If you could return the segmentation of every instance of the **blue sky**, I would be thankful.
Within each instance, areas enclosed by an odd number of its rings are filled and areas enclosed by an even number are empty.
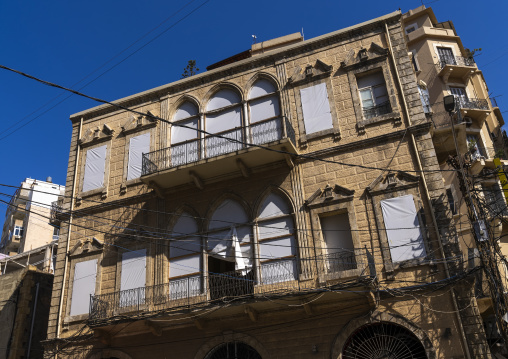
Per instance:
[[[398,10],[405,12],[422,4],[421,0],[347,1],[257,1],[252,3],[232,0],[112,1],[87,0],[82,2],[55,0],[51,1],[0,1],[0,64],[20,70],[46,80],[77,89],[99,76],[96,80],[84,87],[81,92],[108,100],[113,100],[178,80],[189,59],[195,59],[202,72],[206,66],[251,47],[253,33],[262,41],[303,30],[305,40]],[[68,94],[0,69],[0,106],[2,113],[0,124],[0,184],[18,185],[26,176],[43,180],[50,175],[55,183],[65,184],[71,129],[69,115],[97,105],[92,101],[74,95],[59,104]],[[486,78],[491,94],[497,98],[501,111],[508,110],[508,92],[504,88],[507,80],[503,65],[508,59],[508,29],[505,24],[508,5],[506,0],[465,1],[440,0],[423,3],[433,8],[439,22],[452,19],[465,47],[484,49],[476,59]],[[13,193],[14,189],[0,188],[0,193]],[[5,211],[5,205],[0,204],[0,214]]]

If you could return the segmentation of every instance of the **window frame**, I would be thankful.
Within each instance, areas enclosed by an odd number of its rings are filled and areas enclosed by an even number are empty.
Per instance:
[[[413,32],[417,30],[419,28],[417,23],[416,22],[411,24],[410,24],[406,26],[405,25],[404,31],[406,35],[408,35]],[[410,30],[412,28],[415,28],[411,31],[407,31]]]
[[[108,194],[109,183],[110,177],[110,169],[111,149],[113,141],[111,137],[108,137],[98,143],[94,142],[93,145],[81,145],[83,150],[80,155],[81,159],[80,168],[80,181],[79,185],[80,197],[87,197],[95,195],[100,194],[102,198],[106,198]],[[83,192],[84,183],[84,179],[86,164],[86,160],[88,151],[104,146],[106,146],[106,150],[104,170],[103,186],[93,189]]]
[[[366,188],[371,198],[373,212],[378,230],[377,230],[380,248],[384,264],[385,270],[389,277],[393,277],[393,272],[399,269],[434,263],[434,259],[430,241],[430,234],[427,228],[426,222],[422,216],[422,213],[425,209],[422,202],[419,190],[419,177],[408,174],[400,171],[397,175],[393,173],[385,175],[381,175]],[[420,230],[422,234],[426,253],[426,257],[398,262],[393,262],[390,251],[389,241],[385,229],[385,224],[381,208],[381,201],[387,199],[406,195],[412,195],[420,225]],[[388,182],[395,183],[395,186],[389,186]]]
[[[295,96],[299,134],[299,142],[302,147],[306,147],[308,142],[331,134],[334,141],[339,140],[341,136],[340,131],[337,111],[335,105],[333,89],[331,78],[331,73],[327,73],[321,78],[315,79],[314,76],[304,79],[293,86],[294,96]],[[332,128],[309,134],[306,133],[303,112],[302,101],[300,91],[305,88],[316,85],[324,83],[326,87],[332,122]]]
[[[300,265],[300,259],[298,233],[296,230],[296,219],[294,213],[294,209],[292,204],[286,195],[272,190],[262,196],[257,207],[255,222],[253,229],[253,235],[254,251],[257,277],[260,285],[268,285],[275,284],[280,282],[265,284],[262,273],[262,265],[267,264],[274,263],[278,261],[293,260],[296,267],[295,280],[299,280],[301,274]],[[264,259],[260,257],[261,249],[260,245],[265,242],[284,238],[292,238],[294,254],[282,257],[276,257],[268,259]],[[289,218],[293,224],[293,228],[291,229],[289,234],[275,235],[261,239],[259,228],[260,224],[280,219],[284,219]],[[283,200],[289,209],[289,213],[279,214],[268,217],[259,218],[261,207],[270,195],[276,196]]]
[[[331,280],[341,278],[358,277],[363,271],[362,267],[358,264],[365,262],[366,256],[361,253],[362,249],[358,229],[356,218],[354,202],[354,191],[348,190],[337,185],[332,189],[330,188],[333,198],[324,197],[328,187],[323,190],[319,189],[306,201],[306,206],[309,210],[312,233],[315,245],[315,258],[324,258],[326,254],[325,252],[326,244],[323,234],[321,224],[321,217],[330,216],[347,213],[348,218],[351,231],[351,236],[354,249],[357,268],[348,270],[329,273],[323,270],[322,264],[317,274],[321,281]]]
[[[130,147],[130,142],[131,138],[148,133],[150,134],[150,138],[149,145],[150,152],[154,151],[155,147],[155,127],[138,131],[130,132],[125,135],[125,141],[123,163],[124,161],[121,189],[121,193],[126,193],[128,187],[139,184],[142,184],[141,177],[131,179],[127,181],[128,171],[128,167]]]
[[[64,323],[70,323],[84,320],[88,318],[90,313],[87,313],[71,316],[72,297],[74,284],[75,267],[77,263],[84,262],[92,260],[97,260],[95,289],[94,295],[100,295],[101,284],[102,278],[102,267],[101,263],[102,257],[102,252],[99,252],[92,255],[76,255],[73,259],[72,256],[70,262],[69,279],[69,283],[67,289],[66,314],[64,319]]]
[[[386,121],[393,120],[395,125],[401,125],[401,116],[397,99],[398,93],[392,81],[388,64],[388,59],[384,56],[382,56],[369,62],[367,64],[350,68],[347,73],[352,97],[353,106],[355,110],[357,122],[357,130],[361,133],[365,133],[365,127],[374,124]],[[382,72],[391,109],[391,112],[381,115],[372,117],[367,119],[364,115],[357,81],[358,77],[367,76],[371,73]]]

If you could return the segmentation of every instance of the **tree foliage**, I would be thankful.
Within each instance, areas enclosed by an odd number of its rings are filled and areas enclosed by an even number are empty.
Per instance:
[[[181,77],[182,79],[185,78],[195,75],[199,70],[196,65],[196,60],[189,60],[187,66],[185,67]]]

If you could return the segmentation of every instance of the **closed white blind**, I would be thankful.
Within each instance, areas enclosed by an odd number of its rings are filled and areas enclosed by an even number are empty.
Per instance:
[[[407,195],[381,201],[381,207],[388,239],[392,261],[395,262],[425,257],[426,253],[417,213],[412,195]]]
[[[150,133],[146,133],[141,135],[130,138],[128,167],[127,180],[138,178],[141,176],[142,166],[142,154],[150,152]]]
[[[104,179],[105,165],[107,145],[104,145],[99,147],[88,150],[86,154],[85,167],[83,185],[83,193],[93,189],[100,188],[104,186]]]
[[[85,314],[89,313],[90,300],[90,296],[95,294],[96,279],[97,263],[97,259],[76,263],[74,269],[73,287],[72,292],[71,303],[70,316]]]
[[[305,129],[306,133],[309,134],[315,133],[320,131],[333,128],[333,124],[332,119],[329,102],[326,85],[325,82],[299,90],[300,91]]]
[[[126,290],[138,288],[145,287],[146,279],[146,249],[143,249],[135,251],[127,252],[123,253],[122,258],[121,281],[121,286],[120,290]]]

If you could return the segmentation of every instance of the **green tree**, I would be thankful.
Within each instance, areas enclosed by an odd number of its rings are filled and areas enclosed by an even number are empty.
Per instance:
[[[196,65],[196,60],[189,60],[187,65],[182,74],[182,79],[185,78],[195,75],[199,70]]]

